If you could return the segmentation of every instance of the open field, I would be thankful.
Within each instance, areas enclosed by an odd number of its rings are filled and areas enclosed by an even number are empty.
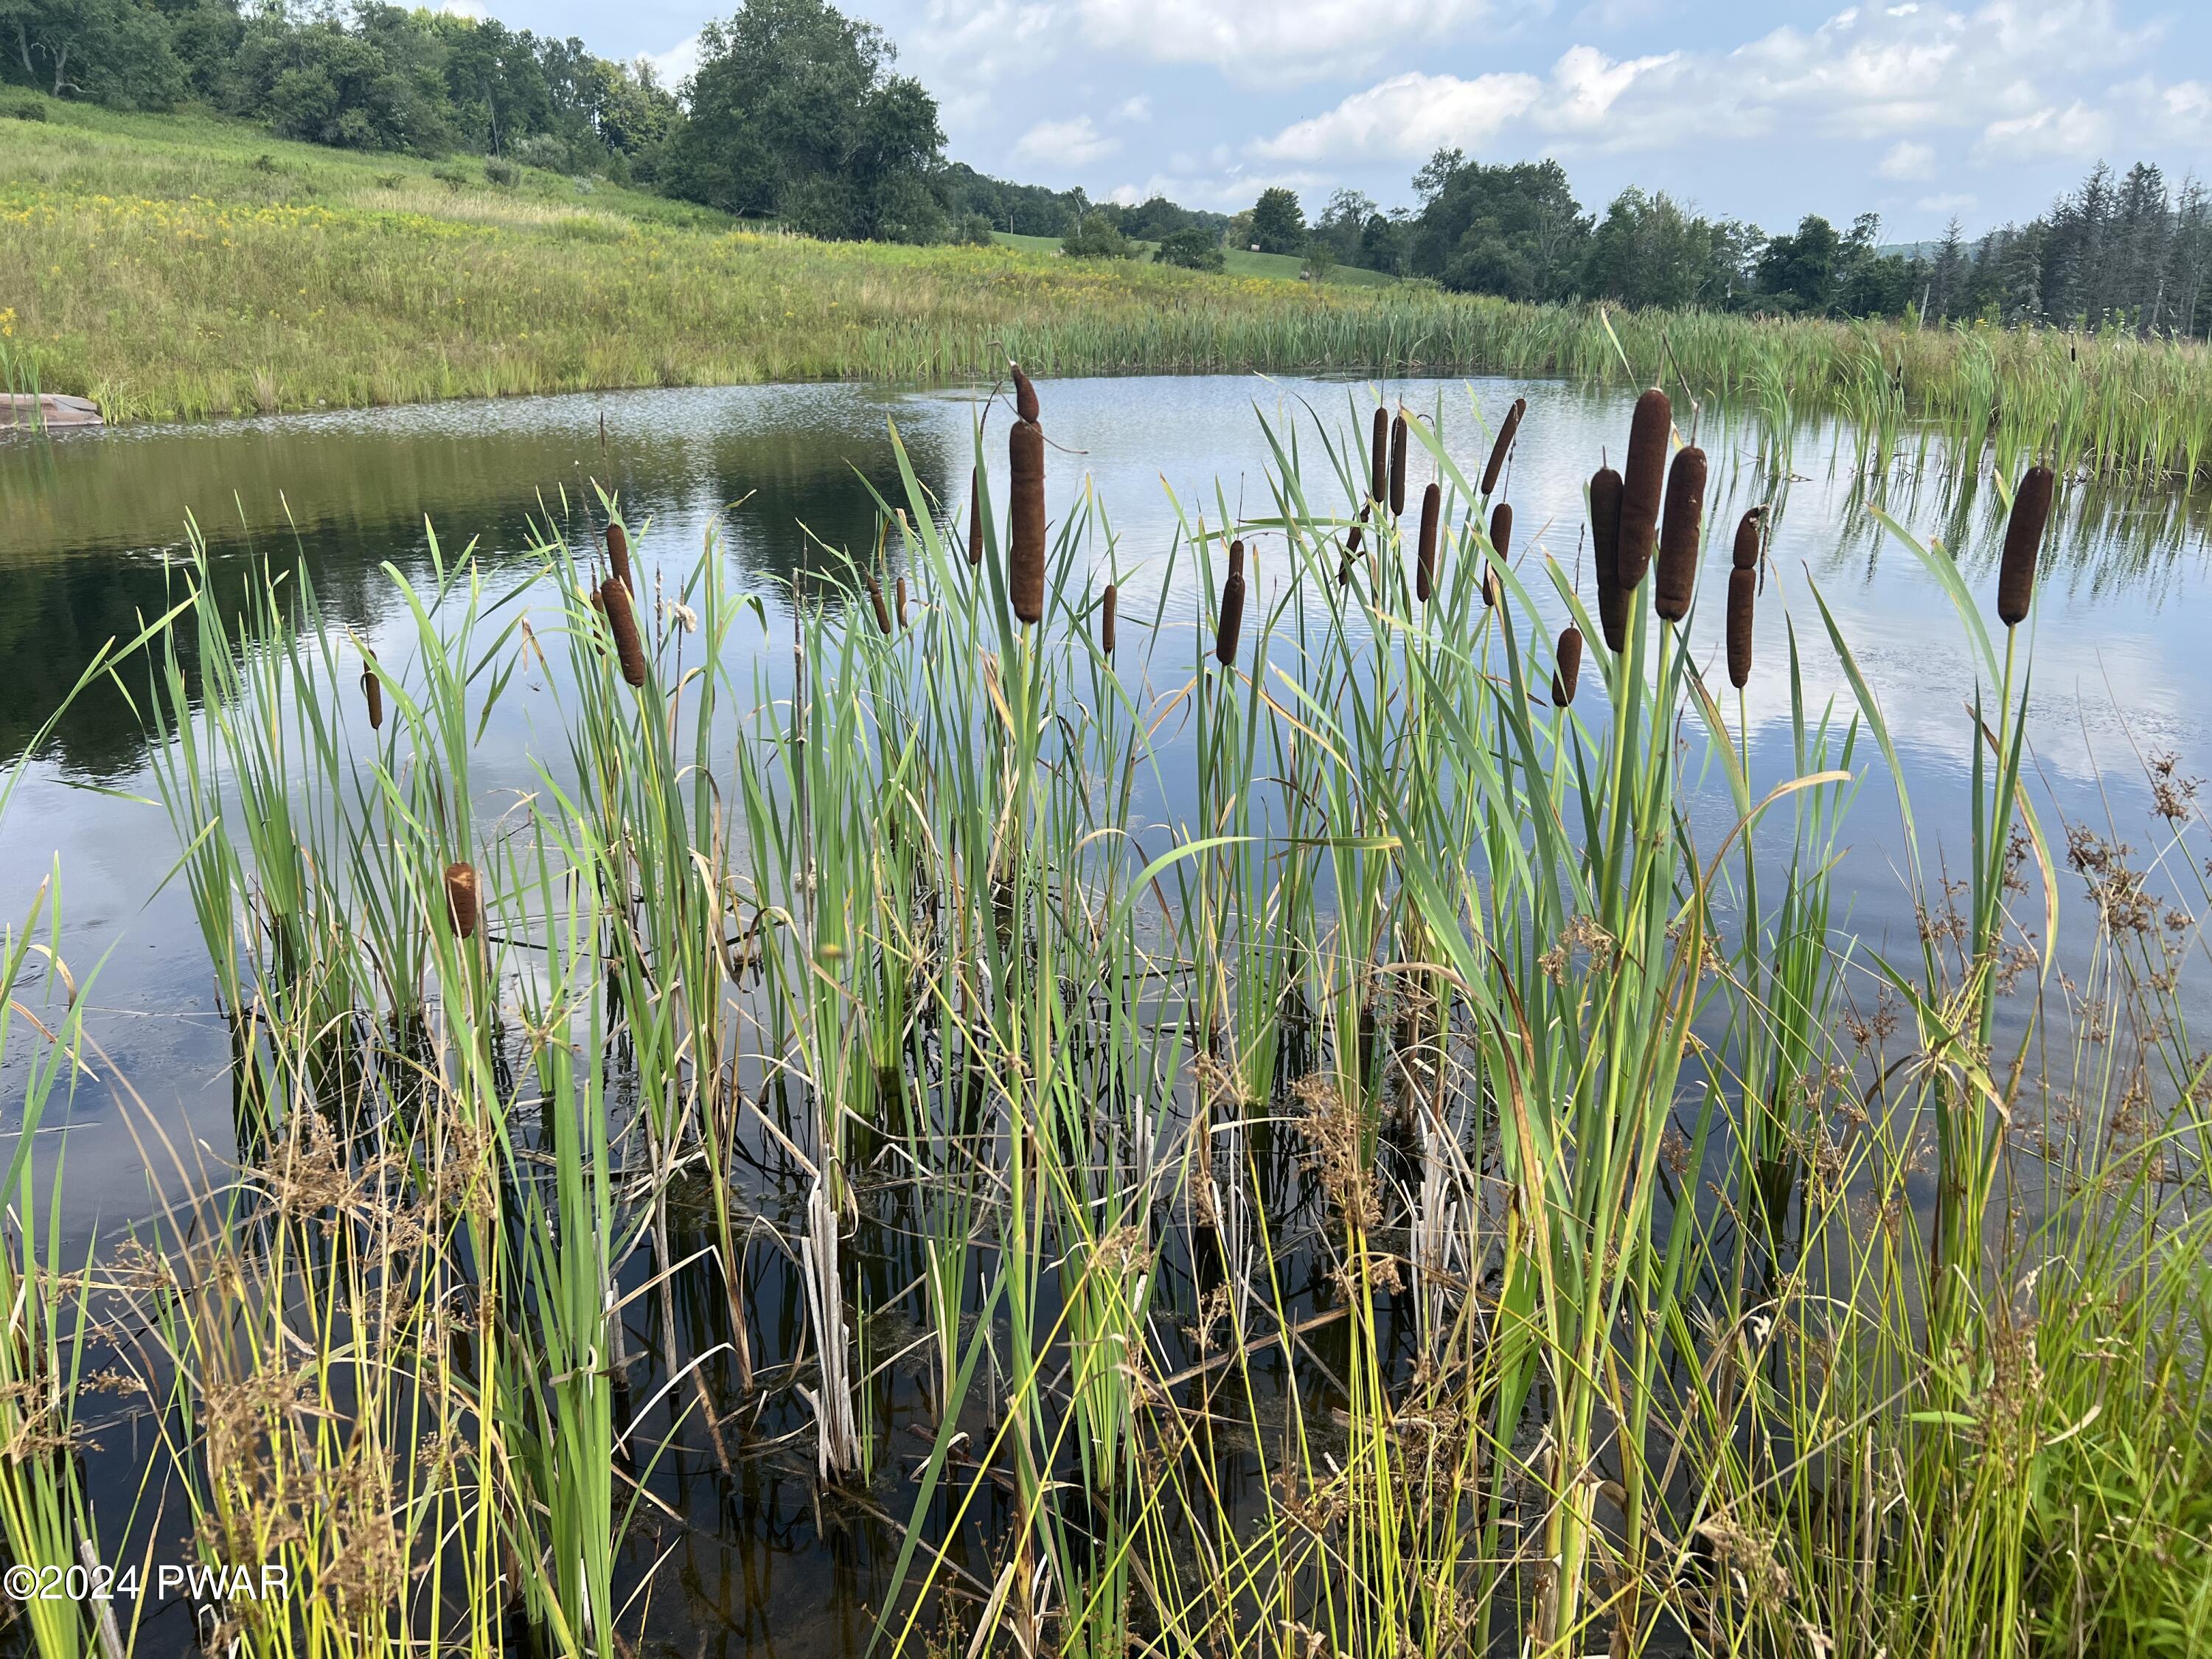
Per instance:
[[[745,229],[680,204],[537,174],[511,190],[441,181],[429,164],[283,144],[249,127],[200,118],[125,116],[55,104],[47,122],[0,119],[0,294],[8,296],[0,367],[15,383],[96,398],[115,419],[184,417],[612,387],[848,378],[939,384],[997,374],[1007,354],[1054,375],[1288,368],[1487,373],[1636,384],[1661,368],[1695,393],[1754,401],[1780,433],[1797,414],[1840,412],[1882,449],[1939,445],[1954,462],[1982,463],[1989,444],[2002,471],[2035,452],[2114,475],[2198,474],[2212,464],[2212,355],[2203,346],[1978,328],[1914,331],[1887,325],[1528,306],[1443,294],[1419,283],[1370,287],[1182,272],[1138,261],[1079,262],[1010,249],[827,244]]]
[[[1273,278],[1293,282],[1299,281],[1303,261],[1296,256],[1261,253],[1248,250],[1224,249],[1225,275]],[[1384,274],[1357,267],[1339,265],[1331,270],[1328,282],[1358,287],[1389,287],[1395,280]],[[1051,256],[1056,254],[1060,244],[1059,238],[1001,232],[994,234],[998,243],[1026,252]],[[1131,245],[1141,250],[1148,260],[1156,243],[1134,240]]]

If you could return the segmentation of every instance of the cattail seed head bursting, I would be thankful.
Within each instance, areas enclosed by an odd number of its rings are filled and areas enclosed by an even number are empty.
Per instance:
[[[1747,510],[1741,519],[1735,532],[1732,552],[1733,568],[1738,570],[1754,570],[1759,559],[1762,509],[1755,507]]]
[[[2007,628],[2017,626],[2027,616],[2033,597],[2039,550],[2051,509],[2056,479],[2051,468],[2040,465],[2031,466],[2015,490],[2005,534],[1997,593],[1997,610],[2001,620]]]
[[[1617,653],[1626,649],[1628,612],[1626,595],[1620,580],[1619,546],[1623,481],[1620,473],[1608,466],[1600,469],[1589,480],[1589,495],[1592,547],[1600,618],[1607,647]]]
[[[606,537],[611,565],[615,579],[620,581],[626,591],[635,593],[630,554],[626,531],[621,523],[611,520],[607,527]]]
[[[1390,510],[1394,518],[1402,516],[1405,501],[1408,441],[1408,422],[1401,411],[1395,417],[1391,427],[1389,477],[1389,482]]]
[[[1753,635],[1757,579],[1756,569],[1738,567],[1731,569],[1729,583],[1726,623],[1726,647],[1729,676],[1732,685],[1740,690],[1747,684],[1753,664]]]
[[[1555,654],[1556,665],[1553,681],[1552,697],[1555,707],[1563,708],[1571,703],[1576,695],[1583,642],[1579,629],[1570,625],[1559,636]]]
[[[1016,422],[1008,440],[1012,479],[1011,541],[1008,560],[1008,590],[1015,615],[1024,623],[1036,623],[1042,617],[1045,561],[1044,441],[1041,427],[1030,417]]]
[[[1224,667],[1234,665],[1238,647],[1245,594],[1245,580],[1243,569],[1243,545],[1241,541],[1231,542],[1228,569],[1220,598],[1217,625],[1216,658]]]
[[[455,937],[463,940],[471,938],[476,931],[479,911],[478,873],[471,863],[457,861],[448,865],[443,872],[449,924]]]
[[[632,687],[642,687],[646,680],[646,664],[641,635],[628,589],[611,575],[600,585],[599,595],[614,640],[623,677]]]
[[[1641,394],[1634,410],[1623,482],[1618,536],[1618,582],[1624,592],[1632,592],[1642,582],[1653,555],[1667,469],[1667,453],[1671,428],[1671,405],[1665,393],[1655,387]]]
[[[1482,478],[1480,493],[1486,499],[1493,493],[1527,408],[1525,398],[1516,398],[1500,425]]]
[[[1680,622],[1686,615],[1694,591],[1701,535],[1704,495],[1707,476],[1706,457],[1701,448],[1687,446],[1675,454],[1668,476],[1655,587],[1655,611],[1665,620]]]
[[[1419,535],[1416,579],[1417,597],[1423,605],[1429,601],[1435,586],[1438,531],[1441,514],[1441,490],[1439,483],[1431,482],[1424,491]]]
[[[1117,628],[1118,589],[1116,585],[1109,584],[1103,592],[1100,645],[1104,653],[1110,657],[1115,649]]]

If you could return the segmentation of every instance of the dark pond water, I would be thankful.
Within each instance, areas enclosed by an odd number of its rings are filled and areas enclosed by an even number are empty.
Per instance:
[[[897,500],[894,423],[922,483],[947,501],[964,501],[976,394],[809,386],[630,393],[77,434],[0,444],[0,751],[15,757],[63,697],[94,648],[163,608],[192,517],[220,567],[239,572],[258,554],[305,558],[327,614],[398,658],[400,599],[382,567],[427,580],[433,536],[447,554],[471,544],[491,573],[522,573],[533,526],[576,521],[598,489],[619,495],[648,562],[688,565],[712,525],[734,570],[768,602],[770,627],[751,641],[771,678],[788,655],[782,585],[821,548],[868,544],[876,510],[862,478]],[[87,992],[109,1067],[80,1088],[37,1153],[46,1173],[66,1150],[65,1221],[76,1241],[144,1212],[155,1200],[115,1081],[125,1078],[175,1144],[229,1153],[228,1046],[185,892],[164,884],[176,848],[152,789],[129,675],[85,696],[24,768],[1,838],[0,918],[21,919],[42,879],[59,871],[64,957]],[[1963,848],[1974,657],[1944,592],[1870,509],[1946,541],[1984,605],[1994,582],[1997,501],[1988,483],[1888,470],[1871,486],[1847,437],[1814,428],[1795,433],[1757,659],[1746,703],[1759,789],[1790,774],[1787,619],[1794,620],[1808,700],[1850,714],[1853,696],[1812,598],[1816,585],[1880,699],[1905,770],[1925,849]],[[2034,792],[2055,846],[2068,819],[2142,845],[2156,840],[2144,767],[2158,754],[2203,761],[2212,690],[2205,501],[2167,495],[2111,496],[2085,487],[2066,491],[2035,623]],[[1089,489],[1105,509],[1121,568],[1163,568],[1182,513],[1263,516],[1272,507],[1266,421],[1297,428],[1310,498],[1339,499],[1319,434],[1348,435],[1374,405],[1374,385],[1225,376],[1064,381],[1044,386],[1054,517]],[[723,1631],[720,1651],[857,1652],[866,1645],[870,1522],[822,1514],[810,1498],[803,1455],[791,1467],[749,1462],[736,1479],[704,1468],[684,1507],[719,1551],[686,1555],[682,1581],[692,1624]],[[1378,388],[1431,413],[1470,474],[1487,446],[1469,402],[1492,419],[1516,393],[1530,400],[1510,484],[1528,586],[1547,553],[1580,574],[1583,481],[1627,433],[1628,398],[1557,386],[1429,380]],[[1869,764],[1849,823],[1844,886],[1851,927],[1875,949],[1910,943],[1916,915],[1899,875],[1899,813],[1891,782]],[[1737,514],[1776,489],[1753,420],[1706,410],[1698,435],[1712,458],[1713,570]],[[483,776],[491,787],[526,776],[528,732],[495,724]],[[1720,685],[1718,604],[1701,606],[1692,639]],[[1203,601],[1178,578],[1160,625],[1187,629]],[[1716,778],[1704,811],[1717,833],[1731,817]],[[1255,545],[1261,589],[1279,575],[1264,536]]]

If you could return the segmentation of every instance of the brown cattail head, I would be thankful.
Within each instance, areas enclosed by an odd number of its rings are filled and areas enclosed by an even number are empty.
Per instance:
[[[1500,425],[1481,481],[1481,494],[1486,499],[1493,493],[1526,410],[1526,399],[1517,397]]]
[[[1040,405],[1034,385],[1018,364],[1010,364],[1015,391],[1017,416],[1019,420],[1034,422],[1039,419]]]
[[[1735,570],[1754,570],[1759,563],[1763,508],[1753,507],[1742,514],[1736,530],[1732,551],[1732,566]]]
[[[1434,589],[1439,523],[1441,514],[1441,490],[1439,483],[1431,482],[1424,491],[1419,536],[1416,580],[1417,599],[1426,605]]]
[[[1575,697],[1583,651],[1583,637],[1577,627],[1568,626],[1559,635],[1556,651],[1556,665],[1553,682],[1552,696],[1554,706],[1563,708],[1571,703]]]
[[[1009,439],[1012,484],[1011,538],[1008,558],[1008,585],[1012,608],[1021,623],[1037,623],[1042,617],[1045,563],[1044,441],[1042,429],[1032,417],[1016,422]]]
[[[380,730],[383,715],[383,708],[380,680],[372,657],[362,673],[362,685],[367,706],[368,721],[373,732]]]
[[[875,575],[872,572],[864,574],[864,580],[880,634],[889,636],[893,628],[892,619],[878,581]]]
[[[607,527],[606,537],[611,565],[615,579],[620,581],[626,591],[635,593],[629,544],[625,529],[619,522],[611,520]]]
[[[971,467],[971,494],[967,551],[968,561],[972,568],[980,565],[983,549],[983,527],[981,514],[981,467]]]
[[[1401,411],[1395,418],[1391,426],[1389,484],[1390,512],[1395,519],[1402,515],[1404,508],[1408,441],[1408,422]]]
[[[1733,568],[1729,575],[1726,622],[1728,671],[1731,684],[1740,690],[1747,684],[1753,662],[1753,630],[1758,574],[1753,568]]]
[[[1513,511],[1510,503],[1500,502],[1492,508],[1488,538],[1498,560],[1502,562],[1509,558],[1513,531]]]
[[[1665,393],[1655,387],[1641,394],[1632,417],[1619,519],[1617,560],[1620,587],[1632,593],[1642,582],[1655,548],[1667,465],[1668,446],[1671,431],[1671,405]]]
[[[448,865],[443,872],[449,923],[455,937],[466,940],[473,936],[477,924],[479,909],[478,873],[471,864],[461,860]]]
[[[1620,513],[1624,483],[1620,473],[1608,466],[1600,469],[1589,480],[1589,493],[1593,556],[1601,623],[1608,649],[1617,653],[1626,650],[1628,612],[1626,592],[1620,583],[1619,556]]]
[[[1221,665],[1231,666],[1235,663],[1240,635],[1245,592],[1245,581],[1243,569],[1243,545],[1241,541],[1231,542],[1228,569],[1221,594],[1217,624],[1216,656]]]
[[[633,687],[643,687],[646,678],[646,664],[641,635],[628,591],[615,577],[611,576],[601,584],[600,597],[614,639],[623,679]]]
[[[1100,643],[1103,652],[1109,657],[1115,649],[1118,601],[1117,585],[1109,584],[1103,592]]]
[[[2039,465],[2030,467],[2015,490],[2004,540],[1997,594],[1997,610],[2001,620],[2007,628],[2017,626],[2027,616],[2034,587],[2039,552],[2051,509],[2055,481],[2051,468]]]
[[[1482,599],[1486,608],[1495,610],[1502,605],[1504,596],[1501,579],[1496,568],[1486,562],[1483,568],[1481,584]]]
[[[1374,413],[1370,448],[1370,499],[1377,507],[1387,503],[1389,471],[1388,450],[1390,429],[1390,416],[1388,409],[1379,406]]]
[[[902,574],[897,578],[896,585],[896,616],[898,627],[902,630],[908,626],[908,584],[906,577]]]
[[[1668,475],[1655,586],[1655,610],[1662,618],[1679,623],[1686,616],[1694,591],[1701,534],[1703,501],[1707,476],[1706,457],[1701,448],[1686,446],[1675,454]]]

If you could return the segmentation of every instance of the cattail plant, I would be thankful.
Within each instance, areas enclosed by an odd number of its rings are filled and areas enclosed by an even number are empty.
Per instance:
[[[1763,508],[1753,507],[1744,513],[1736,529],[1732,552],[1733,569],[1740,571],[1755,570],[1759,562]]]
[[[626,531],[619,521],[611,520],[607,526],[606,538],[611,566],[615,580],[619,580],[626,591],[635,593],[630,552]]]
[[[1416,598],[1423,604],[1427,604],[1434,589],[1441,502],[1441,484],[1431,481],[1424,491],[1419,536],[1416,576]]]
[[[448,919],[454,937],[464,940],[472,938],[477,927],[479,912],[479,893],[478,875],[474,865],[464,860],[449,864],[443,872]]]
[[[1115,649],[1118,601],[1118,586],[1109,583],[1103,592],[1100,637],[1101,648],[1103,653],[1110,657]]]
[[[1619,585],[1624,593],[1632,592],[1640,584],[1650,564],[1655,547],[1667,466],[1667,453],[1671,428],[1671,405],[1665,393],[1655,386],[1641,394],[1633,414],[1620,507],[1617,551]]]
[[[1370,455],[1370,505],[1379,507],[1387,502],[1389,474],[1388,449],[1391,428],[1389,410],[1379,405],[1373,416]]]
[[[1401,517],[1404,510],[1409,428],[1406,416],[1401,410],[1393,420],[1390,434],[1389,489],[1390,511],[1394,519]]]
[[[1559,634],[1556,649],[1556,664],[1552,687],[1552,700],[1555,707],[1563,708],[1571,703],[1576,695],[1583,642],[1579,629],[1570,625]]]
[[[646,678],[646,664],[641,638],[628,590],[617,577],[610,576],[601,585],[599,594],[615,641],[623,678],[632,687],[643,687]]]
[[[380,681],[373,653],[368,655],[360,678],[367,706],[368,722],[373,732],[380,730],[383,715],[383,706]]]
[[[1757,580],[1754,568],[1740,566],[1730,569],[1726,620],[1728,671],[1731,684],[1740,691],[1747,684],[1753,662],[1753,628]]]
[[[896,581],[896,613],[897,627],[903,631],[908,625],[908,583],[906,577],[902,574]]]
[[[1036,417],[1039,404],[1034,387],[1019,367],[1013,370],[1019,416],[1010,434],[1009,448],[1012,475],[1012,509],[1008,573],[1010,598],[1017,617],[1024,623],[1037,623],[1042,617],[1046,547],[1043,434]]]
[[[1668,473],[1655,591],[1655,610],[1662,619],[1679,623],[1686,617],[1693,595],[1700,542],[1707,465],[1703,449],[1689,445],[1676,453]]]
[[[2051,468],[2037,464],[2027,470],[2015,491],[2005,534],[1997,593],[1997,609],[2000,619],[2008,629],[2018,626],[2027,616],[2034,586],[2039,553],[2051,508],[2055,480]]]
[[[1607,647],[1617,653],[1626,649],[1628,614],[1626,592],[1621,584],[1619,556],[1623,479],[1617,471],[1607,465],[1592,475],[1589,487],[1591,538],[1600,617]]]
[[[983,536],[980,466],[971,467],[971,492],[967,546],[967,559],[971,568],[980,565],[982,553]]]
[[[1228,568],[1220,597],[1217,624],[1215,655],[1224,667],[1234,665],[1240,636],[1246,586],[1243,569],[1244,549],[1241,539],[1231,543]]]
[[[878,580],[872,572],[865,572],[864,580],[880,634],[888,637],[893,631],[893,621]]]
[[[1490,524],[1490,539],[1498,560],[1501,563],[1509,558],[1513,530],[1513,511],[1510,503],[1500,502],[1492,510]]]
[[[1481,494],[1486,500],[1494,491],[1527,408],[1525,398],[1516,398],[1500,426],[1482,477]]]
[[[1364,545],[1364,527],[1368,519],[1370,508],[1369,504],[1363,504],[1347,535],[1339,572],[1340,586],[1349,586],[1357,560]]]

